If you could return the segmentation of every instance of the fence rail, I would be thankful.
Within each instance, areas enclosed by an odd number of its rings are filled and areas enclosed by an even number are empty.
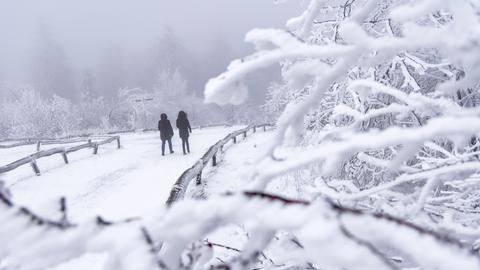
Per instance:
[[[128,130],[111,131],[104,134],[107,135],[97,135],[93,133],[83,134],[73,136],[69,136],[56,138],[41,138],[43,137],[31,138],[5,139],[0,140],[0,149],[5,149],[12,148],[29,145],[37,144],[37,151],[41,151],[40,150],[41,145],[62,144],[68,144],[82,141],[86,141],[92,137],[109,137],[113,135],[118,134],[134,133],[139,131],[138,129],[132,129]],[[214,124],[202,125],[193,127],[193,129],[200,129],[214,127],[231,127],[232,125],[224,123],[226,124]],[[159,131],[156,129],[140,129],[140,133],[141,132],[148,132]],[[12,141],[16,141],[14,143],[2,144],[3,143],[7,143]]]
[[[68,164],[68,154],[74,152],[84,149],[91,148],[93,149],[93,155],[98,153],[99,146],[117,141],[118,148],[121,148],[120,140],[120,136],[116,136],[108,135],[104,136],[100,135],[96,136],[91,134],[84,134],[77,137],[67,137],[55,139],[47,138],[24,138],[22,142],[14,143],[6,145],[0,145],[0,149],[11,148],[28,145],[36,144],[37,152],[26,157],[20,159],[4,166],[0,166],[0,173],[3,173],[11,171],[23,165],[30,164],[36,175],[40,175],[40,170],[36,161],[39,159],[57,154],[61,155],[65,163]],[[69,147],[58,147],[46,150],[41,150],[41,145],[64,144],[78,143],[80,142],[86,142],[82,144]],[[232,126],[227,124],[211,124],[207,125],[194,127],[194,129],[198,129],[225,126]],[[110,132],[106,134],[115,134],[136,132],[136,130],[129,130],[125,131]],[[142,132],[158,131],[155,129],[143,129]],[[95,142],[91,140],[94,138],[104,138],[103,140]],[[9,140],[3,140],[2,142],[6,142]]]
[[[263,124],[261,125],[250,125],[247,127],[233,132],[229,134],[223,139],[219,141],[208,149],[204,155],[190,168],[183,172],[183,173],[178,179],[175,183],[171,190],[170,195],[166,203],[167,207],[171,205],[175,202],[184,198],[185,193],[188,186],[193,179],[196,179],[197,184],[201,184],[202,174],[203,170],[211,161],[213,166],[217,166],[217,156],[218,152],[223,151],[224,146],[231,141],[235,144],[238,136],[247,137],[249,131],[253,131],[254,134],[259,128],[263,128],[265,132],[267,128],[274,126],[270,124]]]
[[[30,164],[33,170],[37,176],[40,175],[40,170],[37,164],[37,160],[42,158],[51,156],[57,154],[61,155],[65,163],[68,164],[69,162],[68,158],[68,154],[74,152],[84,149],[93,148],[93,155],[98,153],[99,146],[117,141],[117,148],[121,148],[120,136],[110,136],[103,140],[94,142],[90,138],[86,143],[70,147],[58,147],[46,150],[39,151],[26,157],[20,159],[4,166],[0,166],[0,173],[3,173],[11,171],[21,166],[25,165]],[[60,142],[57,144],[68,143],[73,143],[71,142]],[[39,144],[37,144],[37,149],[39,149]]]

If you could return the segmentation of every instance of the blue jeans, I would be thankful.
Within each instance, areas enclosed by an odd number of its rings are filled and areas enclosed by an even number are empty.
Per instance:
[[[165,151],[165,144],[168,140],[168,144],[170,152],[171,153],[173,153],[172,146],[172,142],[170,137],[169,139],[163,140],[162,141],[162,155],[164,155]]]

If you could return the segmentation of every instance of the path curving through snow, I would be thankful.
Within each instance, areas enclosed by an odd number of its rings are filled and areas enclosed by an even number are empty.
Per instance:
[[[190,139],[192,153],[186,156],[182,155],[181,142],[176,133],[173,142],[175,154],[161,156],[161,143],[157,132],[121,134],[122,148],[117,150],[115,144],[106,145],[101,147],[98,155],[92,155],[90,150],[80,151],[69,156],[70,164],[64,165],[61,157],[54,156],[38,160],[43,175],[36,177],[28,165],[2,176],[13,193],[15,201],[30,208],[35,211],[54,218],[58,216],[58,199],[64,195],[67,199],[70,219],[77,221],[97,215],[101,215],[111,220],[140,216],[152,209],[163,206],[176,179],[199,159],[210,146],[231,132],[242,127],[236,127],[219,127],[199,129],[194,129]],[[3,155],[1,160],[8,160],[7,156]]]

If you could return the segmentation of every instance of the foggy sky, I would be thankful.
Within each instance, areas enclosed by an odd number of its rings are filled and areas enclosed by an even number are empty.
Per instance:
[[[300,14],[302,1],[292,0],[282,4],[274,4],[274,0],[0,0],[0,80],[16,83],[28,83],[28,67],[32,54],[32,46],[42,25],[48,28],[51,34],[62,46],[69,61],[76,71],[96,66],[99,59],[109,48],[116,47],[133,54],[146,50],[166,29],[170,29],[182,42],[183,46],[196,53],[207,51],[217,36],[224,36],[237,56],[243,55],[248,48],[243,41],[246,32],[255,27],[283,27],[287,19]]]

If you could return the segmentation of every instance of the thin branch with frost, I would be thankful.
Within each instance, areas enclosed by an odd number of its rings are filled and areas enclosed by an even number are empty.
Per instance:
[[[0,187],[0,202],[10,211],[14,211],[17,215],[22,216],[29,220],[33,224],[40,226],[44,226],[48,228],[55,229],[63,230],[71,228],[75,226],[68,221],[66,217],[66,212],[65,199],[63,198],[60,200],[61,204],[61,211],[63,214],[61,220],[57,221],[46,218],[39,215],[30,210],[29,208],[20,206],[16,206],[10,198],[7,190],[4,186],[3,182],[1,182]]]
[[[408,144],[413,145],[440,137],[462,136],[465,134],[474,134],[480,130],[480,120],[478,116],[462,117],[445,117],[432,118],[428,123],[421,127],[405,129],[394,127],[381,131],[372,131],[367,133],[357,134],[338,141],[331,142],[323,144],[314,149],[309,149],[295,154],[295,158],[277,162],[265,161],[262,164],[262,170],[257,173],[257,188],[262,190],[272,178],[291,171],[301,168],[310,164],[329,160],[333,160],[361,151],[396,145]],[[327,167],[324,164],[324,169],[328,172],[335,168]],[[472,166],[478,166],[474,162]],[[397,160],[397,163],[402,161]]]
[[[343,225],[340,226],[342,232],[346,237],[351,239],[353,241],[362,246],[364,246],[369,249],[371,253],[375,255],[383,261],[388,268],[395,270],[400,270],[400,268],[396,265],[395,265],[391,259],[387,258],[385,254],[384,254],[379,250],[374,245],[367,241],[359,238],[352,233]]]

